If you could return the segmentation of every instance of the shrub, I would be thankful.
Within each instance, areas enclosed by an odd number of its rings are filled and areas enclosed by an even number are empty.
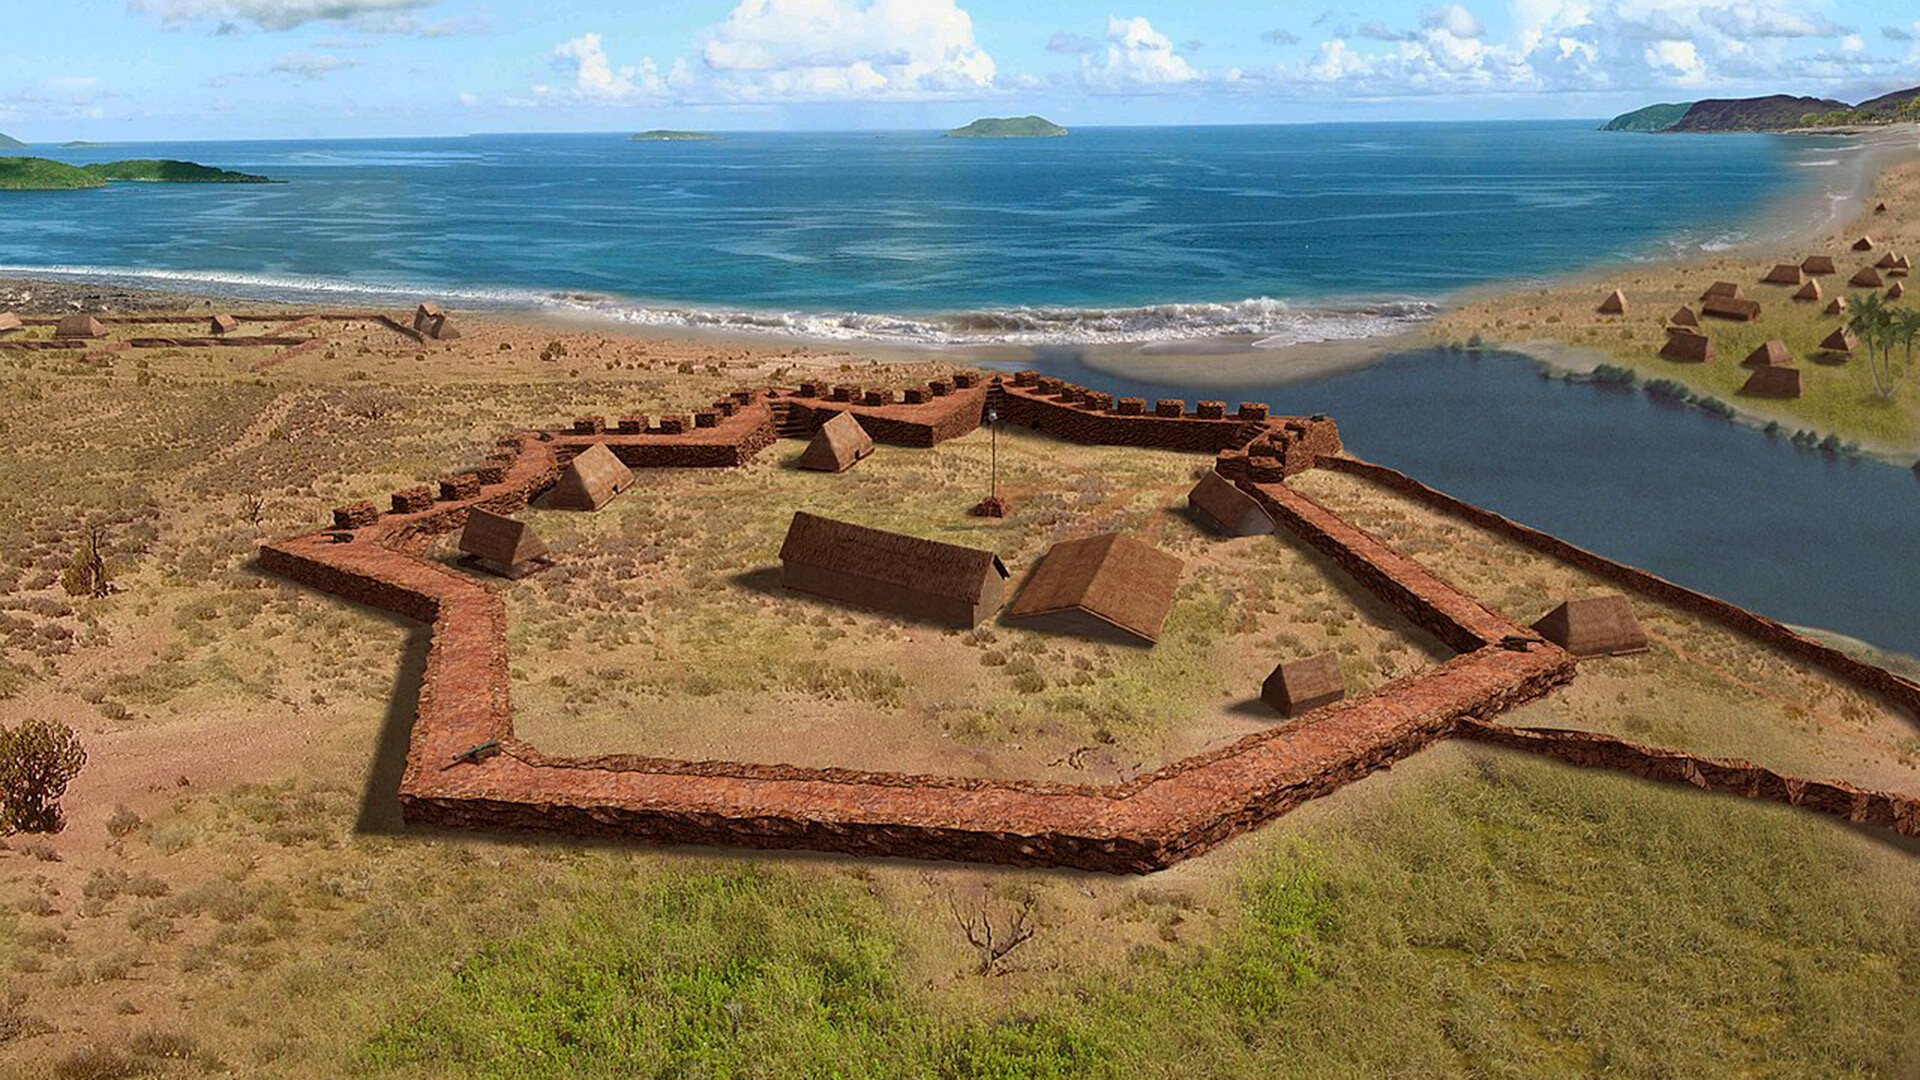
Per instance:
[[[86,761],[86,753],[72,729],[65,724],[43,717],[32,717],[11,729],[0,727],[0,836],[17,832],[58,832],[64,825],[58,801]]]

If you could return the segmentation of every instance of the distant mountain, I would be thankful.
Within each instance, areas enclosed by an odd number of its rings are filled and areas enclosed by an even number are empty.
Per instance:
[[[944,133],[946,137],[999,138],[1056,137],[1066,136],[1069,130],[1040,117],[1031,115],[1017,118],[980,118],[963,127],[950,130]]]
[[[1740,99],[1711,99],[1688,103],[1652,105],[1614,118],[1601,129],[1611,131],[1702,133],[1779,131],[1816,128],[1847,128],[1920,120],[1920,87],[1888,93],[1853,106],[1835,100],[1782,94]]]
[[[189,183],[278,183],[268,178],[204,166],[189,162],[161,160],[137,160],[78,166],[36,157],[0,157],[0,190],[62,190],[101,187],[112,181],[131,181]]]
[[[75,149],[76,148],[101,148],[113,145],[109,143],[80,140],[73,140],[59,144],[61,148]]]
[[[25,147],[27,144],[4,134],[0,134],[0,148],[5,148],[9,149]]]
[[[630,135],[628,141],[698,141],[719,140],[723,136],[702,132],[657,129]]]
[[[1654,104],[1619,116],[1608,122],[1601,130],[1616,131],[1656,132],[1669,130],[1687,114],[1693,103],[1687,102],[1672,104]]]

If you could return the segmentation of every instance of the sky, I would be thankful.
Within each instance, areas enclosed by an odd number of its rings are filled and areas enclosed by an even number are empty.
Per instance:
[[[1782,92],[1855,100],[1920,83],[1920,8],[1910,0],[1526,0],[1454,3],[1359,0],[1337,6],[1150,0],[679,0],[0,0],[0,131],[28,141],[467,135],[475,132],[945,128],[985,115],[1039,114],[1072,125],[1604,117],[1652,102]]]

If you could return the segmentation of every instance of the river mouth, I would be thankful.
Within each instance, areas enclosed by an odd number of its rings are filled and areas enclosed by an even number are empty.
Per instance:
[[[1920,475],[1882,462],[1802,449],[1691,407],[1675,405],[1638,390],[1548,378],[1533,359],[1513,352],[1462,353],[1436,347],[1394,351],[1374,364],[1303,382],[1290,373],[1191,382],[1172,364],[1120,373],[1072,348],[1038,350],[1023,366],[1107,393],[1153,399],[1195,396],[1268,402],[1277,413],[1332,415],[1350,453],[1407,473],[1442,490],[1618,560],[1791,624],[1820,627],[1897,652],[1920,656],[1919,597]]]

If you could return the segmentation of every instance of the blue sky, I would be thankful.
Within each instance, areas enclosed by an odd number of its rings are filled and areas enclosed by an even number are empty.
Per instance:
[[[1909,0],[1516,0],[1455,4],[1365,0],[1329,7],[1274,4],[985,0],[750,0],[656,4],[597,0],[6,0],[6,63],[0,66],[0,131],[31,141],[409,135],[510,131],[948,127],[981,115],[1041,113],[1068,125],[1605,116],[1652,101],[1781,91],[1853,99],[1920,83],[1920,10]]]

